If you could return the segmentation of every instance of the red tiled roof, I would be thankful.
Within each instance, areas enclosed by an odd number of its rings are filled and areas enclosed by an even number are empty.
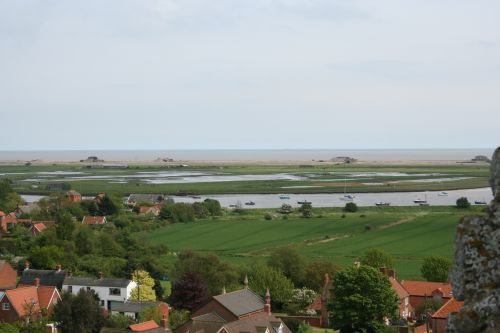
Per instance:
[[[13,269],[9,263],[0,260],[0,289],[14,289],[16,286],[17,278],[17,274],[15,270]]]
[[[410,296],[409,295],[409,294],[405,288],[395,279],[391,277],[389,277],[389,280],[392,286],[392,288],[396,293],[398,295],[399,299],[403,299]]]
[[[0,217],[7,215],[2,211],[0,211]]]
[[[308,307],[308,309],[312,309],[316,311],[321,311],[322,309],[322,296],[320,295],[318,295],[314,300]]]
[[[159,328],[159,326],[155,321],[151,320],[146,322],[130,325],[129,328],[130,330],[136,332],[141,332],[157,328]]]
[[[36,312],[40,311],[38,296],[37,292],[37,288],[33,286],[29,286],[27,287],[23,287],[6,291],[5,294],[9,300],[12,306],[20,318],[28,315],[28,310],[26,307],[33,302],[34,306],[32,310]]]
[[[462,301],[458,301],[454,298],[452,298],[448,301],[439,309],[431,316],[434,318],[447,318],[450,313],[453,313],[458,312],[463,305],[465,303]]]
[[[104,224],[105,222],[105,216],[85,216],[82,221],[83,224],[89,225],[100,224]]]
[[[43,223],[35,223],[37,224],[33,224],[33,228],[34,228],[40,232],[44,231],[46,228],[45,224]]]
[[[59,297],[59,295],[56,289],[56,287],[48,286],[39,286],[37,292],[38,290],[38,295],[39,303],[41,308],[48,308],[49,304],[53,297]]]
[[[32,224],[43,223],[47,228],[52,226],[55,225],[55,221],[53,220],[48,220],[46,221],[32,221]]]
[[[452,286],[448,283],[435,282],[417,281],[401,281],[401,284],[411,296],[431,296],[433,292],[439,289],[443,294],[443,298],[452,298]]]

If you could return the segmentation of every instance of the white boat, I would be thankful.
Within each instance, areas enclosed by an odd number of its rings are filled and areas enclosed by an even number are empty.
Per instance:
[[[279,194],[279,199],[284,200],[290,199],[290,196],[285,194],[281,194],[280,196]]]
[[[376,202],[375,205],[379,207],[386,206],[390,206],[390,202]]]
[[[422,199],[418,198],[419,199],[415,199],[413,202],[417,204],[422,204],[420,205],[424,204],[427,204],[427,200]]]
[[[350,201],[354,200],[355,196],[352,194],[347,194],[346,192],[347,186],[346,177],[345,179],[344,192],[344,196],[339,198],[341,199],[340,200],[346,201]]]
[[[448,193],[443,191],[439,193],[438,192],[438,196],[448,196]]]

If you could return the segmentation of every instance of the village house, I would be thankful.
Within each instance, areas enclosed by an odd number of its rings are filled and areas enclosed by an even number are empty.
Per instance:
[[[245,288],[234,292],[224,293],[213,297],[210,301],[200,308],[192,313],[189,321],[175,330],[175,333],[265,333],[291,333],[288,327],[279,319],[272,315],[271,310],[270,294],[268,289],[264,300],[248,287],[248,280],[245,278]]]
[[[40,280],[36,279],[33,285],[20,287],[0,293],[0,322],[6,322],[10,323],[28,320],[39,317],[43,311],[49,314],[53,311],[53,307],[62,299],[56,287],[40,285]]]
[[[412,311],[411,317],[415,317],[415,310],[420,304],[424,303],[426,299],[431,299],[438,300],[442,304],[443,304],[452,298],[452,286],[448,283],[435,282],[419,281],[414,281],[404,280],[400,283],[407,292],[408,292],[409,296],[409,301]]]
[[[17,222],[17,217],[15,213],[14,212],[7,214],[2,211],[0,211],[0,232],[8,233],[9,232],[14,228],[18,221]]]
[[[82,220],[82,224],[87,225],[102,225],[107,223],[106,217],[104,216],[84,216],[84,218]]]
[[[399,307],[398,312],[399,318],[407,318],[411,316],[412,312],[412,307],[410,303],[410,295],[400,282],[397,281],[396,277],[395,270],[383,267],[379,268],[380,272],[387,276],[392,288],[397,295],[399,299]]]
[[[156,307],[161,318],[169,316],[169,307],[166,303],[157,301],[158,302],[150,301],[132,301],[128,300],[123,303],[116,304],[112,304],[111,309],[111,314],[121,314],[137,320],[140,314],[144,309],[152,307]]]
[[[168,317],[163,317],[160,321],[160,326],[153,320],[148,321],[130,325],[126,329],[114,328],[102,328],[100,333],[128,333],[132,332],[155,333],[170,333],[172,332],[169,327],[168,322]]]
[[[55,225],[55,221],[32,221],[31,226],[29,229],[29,233],[33,236],[36,236],[40,234],[46,230],[48,228],[54,225]]]
[[[7,290],[14,289],[16,288],[17,280],[17,273],[12,267],[9,263],[3,260],[0,260],[0,292]]]
[[[147,215],[158,216],[160,212],[161,208],[161,205],[159,204],[155,204],[157,205],[149,206],[139,206],[137,209],[138,214],[143,215]]]
[[[25,261],[25,268],[23,271],[19,282],[19,286],[26,286],[33,285],[37,278],[41,286],[53,286],[60,290],[61,290],[65,277],[68,275],[68,270],[62,270],[60,265],[57,266],[56,270],[47,270],[31,269],[29,263]]]
[[[162,203],[165,199],[165,196],[160,194],[130,194],[126,201],[127,205],[132,207],[136,205],[141,203],[158,204]]]
[[[82,289],[93,290],[99,298],[101,306],[109,311],[112,311],[113,307],[119,306],[129,300],[132,290],[137,286],[136,282],[127,279],[115,278],[105,278],[101,272],[98,278],[90,277],[77,277],[69,276],[64,279],[62,290],[76,295]]]
[[[70,202],[75,203],[80,202],[82,201],[82,197],[81,194],[74,190],[70,190],[65,193],[65,198]]]
[[[455,313],[458,312],[465,302],[461,301],[458,301],[453,297],[444,304],[444,305],[433,314],[431,318],[431,325],[432,333],[446,333],[447,329],[448,317],[451,313]]]

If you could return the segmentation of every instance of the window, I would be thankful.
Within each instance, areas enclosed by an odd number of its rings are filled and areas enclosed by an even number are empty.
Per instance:
[[[72,286],[68,286],[67,289],[70,294],[71,292],[72,294],[73,290]]]
[[[2,310],[10,310],[10,303],[2,303]]]
[[[121,294],[121,292],[120,288],[109,288],[109,295],[118,296],[122,295]]]
[[[103,308],[105,304],[105,301],[103,300],[101,300],[100,303]]]

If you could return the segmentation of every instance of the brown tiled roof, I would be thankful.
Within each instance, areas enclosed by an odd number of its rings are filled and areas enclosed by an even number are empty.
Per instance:
[[[322,296],[320,295],[318,295],[314,300],[308,307],[308,309],[312,309],[316,311],[321,311],[322,309]]]
[[[150,320],[142,323],[134,324],[129,326],[129,329],[134,332],[142,332],[157,328],[159,328],[159,326],[154,320]]]
[[[395,279],[391,277],[389,277],[389,280],[391,284],[392,288],[396,293],[398,296],[400,300],[410,296],[407,290]]]
[[[34,303],[32,311],[37,312],[40,310],[37,291],[37,288],[33,286],[28,286],[5,291],[5,295],[16,312],[19,317],[23,317],[27,315],[27,310],[26,305]]]
[[[46,229],[46,225],[43,223],[35,223],[34,225],[33,223],[33,228],[40,232],[44,231]]]
[[[446,319],[450,313],[453,313],[458,312],[463,305],[465,303],[462,301],[458,301],[454,298],[453,297],[448,301],[439,309],[431,316],[434,318],[442,318]]]
[[[226,324],[222,327],[229,333],[238,333],[242,332],[255,333],[264,333],[267,329],[271,333],[276,333],[279,331],[279,327],[282,326],[282,333],[291,333],[287,326],[279,319],[268,313],[263,312],[258,314],[242,319],[237,320]]]
[[[251,290],[247,288],[215,296],[213,298],[234,314],[234,315],[239,316],[258,311],[262,311],[264,307],[264,303],[263,299]]]
[[[444,298],[452,298],[452,286],[448,283],[435,282],[419,281],[408,281],[402,280],[401,284],[406,290],[410,296],[431,296],[434,291],[439,290],[443,293]]]
[[[0,217],[7,215],[2,211],[0,211]]]
[[[105,216],[84,216],[83,221],[82,219],[82,224],[88,225],[103,224],[105,223]]]

